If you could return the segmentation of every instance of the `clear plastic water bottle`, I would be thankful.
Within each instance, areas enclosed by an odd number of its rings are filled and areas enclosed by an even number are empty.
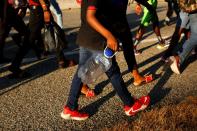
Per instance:
[[[88,59],[84,65],[79,68],[78,75],[81,79],[84,84],[90,84],[95,82],[97,78],[107,71],[110,67],[111,67],[112,63],[111,59],[106,58],[102,53],[97,53],[99,54],[96,54],[92,56]]]

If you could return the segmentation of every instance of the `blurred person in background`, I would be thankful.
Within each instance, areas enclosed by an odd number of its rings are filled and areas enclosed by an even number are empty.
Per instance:
[[[25,44],[29,44],[25,42],[27,42],[28,36],[29,33],[27,28],[22,18],[18,13],[13,6],[15,2],[10,0],[9,2],[6,0],[1,0],[0,3],[0,63],[10,62],[11,60],[5,57],[3,52],[5,43],[5,39],[8,35],[12,26],[15,30],[19,32],[20,36],[25,36],[26,41],[24,42]]]
[[[146,4],[146,5],[142,4],[143,5],[146,7],[144,7],[143,12],[145,14],[143,14],[139,28],[135,37],[134,48],[135,55],[138,55],[142,53],[137,49],[137,46],[140,42],[145,32],[145,28],[148,27],[150,22],[152,22],[153,30],[155,33],[159,43],[158,43],[157,47],[158,49],[162,49],[168,46],[165,41],[162,37],[160,31],[159,22],[158,17],[156,12],[157,4],[157,0],[147,0],[148,4]],[[140,5],[141,3],[144,3],[142,0],[135,0],[138,2],[136,6],[136,14],[140,15],[142,11],[142,9]],[[148,7],[150,6],[151,4],[152,8]],[[147,5],[150,4],[149,5],[149,6],[146,6]]]
[[[55,15],[57,20],[57,24],[63,29],[63,23],[62,12],[57,1],[55,0],[50,0],[50,8],[51,12]]]
[[[169,26],[170,25],[170,21],[174,11],[175,11],[177,18],[178,18],[180,10],[178,5],[177,0],[164,0],[167,2],[168,6],[168,7],[165,20],[164,23],[164,24]]]

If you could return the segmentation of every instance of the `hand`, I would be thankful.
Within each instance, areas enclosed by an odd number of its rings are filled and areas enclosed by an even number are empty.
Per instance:
[[[50,21],[50,12],[48,11],[44,11],[44,21],[45,23],[49,23]]]
[[[24,11],[23,9],[19,9],[18,14],[21,18],[25,18],[24,17],[26,14],[26,10]]]
[[[114,36],[109,36],[107,39],[107,47],[108,47],[113,50],[116,51],[118,50],[118,45],[117,41]]]
[[[140,4],[137,4],[135,8],[135,12],[138,16],[139,15],[142,13],[142,9]]]

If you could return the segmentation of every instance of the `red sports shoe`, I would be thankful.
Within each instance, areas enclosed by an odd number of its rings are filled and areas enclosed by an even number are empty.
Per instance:
[[[148,96],[144,96],[136,100],[135,101],[135,102],[132,107],[129,106],[125,106],[124,109],[127,116],[132,116],[136,114],[138,112],[143,110],[147,108],[150,103],[150,97]]]
[[[62,111],[61,116],[63,119],[70,120],[68,119],[76,120],[80,120],[78,121],[85,120],[89,117],[89,115],[85,113],[81,113],[77,110],[72,110],[68,107],[65,106],[63,112]]]

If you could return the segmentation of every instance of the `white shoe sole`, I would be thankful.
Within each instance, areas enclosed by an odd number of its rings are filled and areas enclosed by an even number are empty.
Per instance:
[[[65,115],[62,111],[61,116],[62,118],[66,120],[78,120],[79,121],[86,120],[88,117],[81,118],[77,117],[71,117],[69,114]]]
[[[181,74],[175,59],[176,58],[172,57],[170,58],[173,62],[170,66],[171,70],[175,73],[177,74]]]
[[[65,115],[62,111],[61,116],[62,118],[66,120],[70,120],[71,118],[69,114],[67,115]]]
[[[176,61],[174,61],[170,66],[172,71],[177,74],[181,74],[177,66]]]

